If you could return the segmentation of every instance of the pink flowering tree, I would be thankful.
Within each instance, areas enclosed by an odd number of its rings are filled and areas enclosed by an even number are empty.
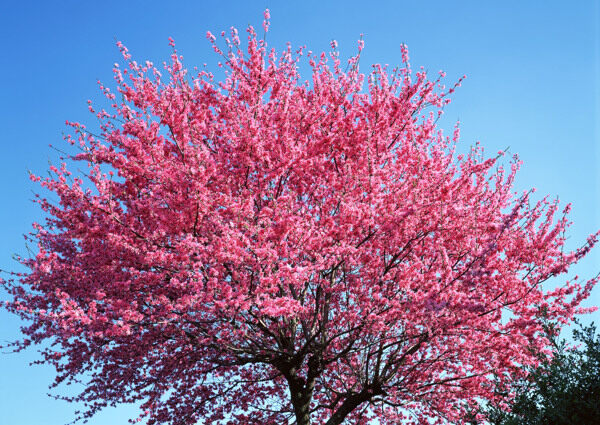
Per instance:
[[[560,287],[544,288],[548,279],[563,275],[596,243],[597,233],[573,253],[564,250],[567,209],[550,200],[530,201],[530,191],[519,195],[511,188],[520,161],[510,160],[506,169],[477,146],[465,155],[455,153],[459,132],[445,138],[435,125],[450,92],[423,72],[412,73],[403,47],[403,66],[392,70],[377,64],[367,77],[359,72],[360,40],[357,55],[342,63],[333,43],[331,53],[317,55],[289,48],[278,55],[249,28],[244,49],[235,28],[221,43],[208,33],[226,76],[218,82],[209,71],[189,75],[175,49],[164,70],[136,63],[120,43],[125,65],[114,69],[118,95],[102,87],[113,108],[109,111],[90,109],[103,123],[95,135],[76,122],[67,141],[81,149],[47,178],[31,176],[59,200],[37,199],[48,218],[30,236],[38,248],[37,255],[20,260],[30,271],[3,282],[12,299],[4,307],[28,321],[16,349],[43,342],[42,360],[57,367],[55,384],[84,381],[83,392],[69,400],[84,402],[83,420],[109,404],[140,403],[143,409],[139,419],[151,424],[368,424],[435,423],[460,422],[464,406],[496,398],[494,379],[512,380],[539,360],[532,350],[544,350],[548,344],[542,325],[546,319],[564,324],[583,309],[578,307],[597,281],[559,280]],[[309,81],[301,81],[297,64],[303,55],[312,69]],[[70,173],[69,168],[87,169],[83,176]]]

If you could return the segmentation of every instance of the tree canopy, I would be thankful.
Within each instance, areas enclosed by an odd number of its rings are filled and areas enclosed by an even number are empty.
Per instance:
[[[47,217],[29,237],[39,248],[35,255],[20,260],[30,271],[3,283],[13,298],[5,307],[29,322],[15,348],[45,342],[42,360],[57,367],[56,385],[84,380],[84,392],[70,399],[86,403],[85,419],[109,404],[140,402],[147,424],[365,424],[375,416],[379,424],[451,422],[462,420],[460,404],[499,399],[491,384],[524,377],[524,367],[536,367],[541,360],[529,348],[543,351],[550,346],[542,325],[546,318],[563,323],[584,310],[578,307],[597,281],[566,280],[557,289],[546,289],[545,281],[565,273],[596,244],[597,232],[572,253],[564,249],[569,207],[545,198],[534,202],[530,192],[514,193],[513,182],[521,162],[514,156],[507,170],[500,162],[503,153],[486,158],[480,145],[461,155],[456,152],[459,130],[446,138],[435,125],[454,88],[443,88],[440,75],[431,81],[425,71],[411,72],[406,47],[402,48],[403,66],[392,69],[377,64],[367,77],[358,70],[360,52],[343,64],[334,42],[330,52],[316,55],[301,48],[277,53],[250,26],[245,49],[235,28],[220,42],[208,32],[225,74],[222,81],[206,70],[190,76],[174,46],[170,62],[161,71],[150,62],[139,65],[119,42],[125,65],[114,68],[117,93],[101,86],[113,109],[89,108],[102,123],[98,132],[72,121],[66,141],[82,149],[51,170],[51,177],[30,176],[59,200],[37,198]],[[309,61],[310,80],[302,81],[298,68],[303,56]],[[84,176],[69,171],[78,167],[85,169]],[[268,30],[268,11],[263,26]]]

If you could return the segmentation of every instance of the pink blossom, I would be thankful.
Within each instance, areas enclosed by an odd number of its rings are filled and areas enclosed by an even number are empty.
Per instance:
[[[242,47],[235,29],[221,52],[211,31],[206,33],[225,71],[221,79],[203,69],[192,76],[175,50],[161,72],[149,61],[141,68],[118,42],[125,66],[114,67],[116,91],[99,85],[113,109],[92,112],[101,123],[94,135],[81,124],[68,121],[67,145],[79,143],[70,163],[51,166],[50,176],[29,176],[53,196],[35,198],[49,219],[26,237],[38,250],[34,257],[19,259],[29,272],[2,282],[12,299],[1,306],[29,322],[17,349],[41,342],[44,361],[57,367],[57,382],[72,383],[85,376],[86,387],[72,400],[86,403],[88,416],[110,403],[139,402],[147,424],[283,424],[294,418],[297,424],[367,424],[370,416],[382,424],[406,423],[410,409],[413,423],[459,423],[459,406],[497,398],[489,371],[504,379],[539,361],[529,348],[545,349],[550,342],[542,336],[544,319],[567,324],[575,314],[592,311],[579,307],[599,279],[566,281],[561,288],[549,292],[544,283],[550,276],[560,279],[597,244],[598,232],[572,253],[565,250],[568,205],[559,218],[559,201],[530,199],[531,191],[515,194],[513,183],[521,163],[515,156],[503,170],[499,155],[488,159],[479,145],[458,156],[459,127],[445,137],[435,124],[457,83],[447,91],[423,70],[411,73],[406,45],[401,47],[403,65],[395,70],[376,64],[369,75],[360,74],[356,55],[345,72],[336,53],[308,54],[309,77],[301,78],[299,63],[306,49],[287,48],[279,56],[249,27],[246,47]],[[265,10],[263,28],[268,31],[269,11]],[[85,171],[85,180],[70,170]]]

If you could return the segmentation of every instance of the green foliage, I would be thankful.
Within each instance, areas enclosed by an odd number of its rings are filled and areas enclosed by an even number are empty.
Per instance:
[[[570,349],[564,340],[558,341],[556,337],[551,338],[554,346],[552,359],[544,357],[540,366],[531,372],[529,379],[512,383],[512,389],[517,396],[507,410],[497,405],[484,406],[480,411],[487,419],[483,422],[476,421],[474,412],[470,412],[465,419],[468,424],[488,423],[494,425],[589,425],[600,424],[600,336],[596,334],[596,328],[593,324],[587,327],[581,326],[574,331],[573,337],[578,345]],[[507,388],[496,388],[498,392],[507,393]],[[549,327],[549,336],[554,334]]]

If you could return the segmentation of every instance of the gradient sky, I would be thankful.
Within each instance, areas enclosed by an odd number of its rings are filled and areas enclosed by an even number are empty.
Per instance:
[[[441,69],[447,72],[448,86],[465,73],[467,78],[447,108],[441,126],[450,132],[457,119],[461,122],[462,150],[479,141],[490,155],[509,146],[511,153],[518,153],[524,164],[515,184],[520,191],[535,186],[539,195],[547,194],[573,204],[569,248],[578,247],[590,233],[600,228],[599,187],[600,136],[599,111],[599,2],[515,1],[490,2],[474,1],[311,1],[101,1],[2,1],[0,8],[0,40],[4,44],[0,69],[0,141],[1,149],[0,185],[2,240],[0,247],[0,269],[19,270],[19,265],[10,257],[15,253],[25,254],[23,235],[31,229],[30,222],[42,220],[40,212],[30,201],[35,187],[27,179],[27,169],[41,174],[58,155],[47,146],[63,147],[64,120],[92,122],[86,108],[86,99],[102,99],[95,81],[112,82],[111,65],[120,59],[114,40],[123,40],[138,63],[148,59],[159,64],[169,56],[168,37],[173,37],[188,67],[217,61],[204,35],[208,29],[217,34],[233,25],[242,31],[249,23],[260,29],[263,9],[271,8],[272,22],[267,41],[280,51],[288,41],[317,52],[328,48],[330,40],[337,39],[342,58],[354,54],[358,37],[363,32],[366,45],[360,62],[364,71],[375,62],[399,64],[401,43],[408,44],[413,69],[422,66],[434,74]],[[0,354],[0,423],[8,425],[60,425],[71,421],[76,407],[46,396],[54,373],[49,367],[28,365],[37,358],[35,348],[19,354]],[[124,424],[138,412],[128,406],[108,409],[88,422],[92,425]],[[0,344],[19,336],[20,321],[0,310]],[[588,278],[600,271],[600,247],[573,271]],[[600,286],[585,305],[600,304]],[[583,322],[600,321],[599,311],[583,318]],[[67,395],[69,387],[56,393]]]

